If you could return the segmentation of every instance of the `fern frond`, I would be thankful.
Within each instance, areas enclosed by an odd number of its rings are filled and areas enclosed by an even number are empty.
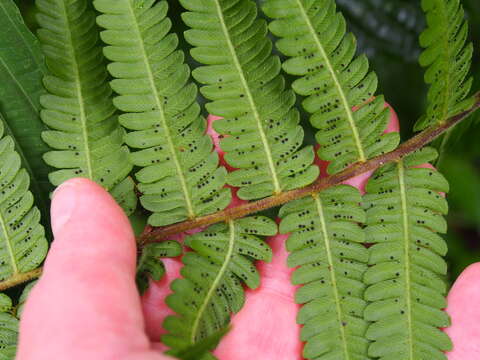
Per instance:
[[[88,4],[86,0],[36,0],[38,10],[37,19],[40,26],[38,33],[46,59],[48,68],[51,74],[44,77],[44,84],[49,94],[42,96],[40,101],[43,107],[40,118],[52,129],[43,133],[42,138],[54,151],[47,152],[44,156],[46,163],[59,170],[50,173],[49,179],[55,186],[73,177],[85,177],[95,181],[110,190],[123,181],[132,169],[127,148],[123,146],[123,132],[118,123],[111,97],[112,91],[107,81],[107,74],[105,62],[98,40],[98,30],[95,23],[95,14],[87,8]]]
[[[330,359],[346,360],[355,359],[367,359],[368,342],[365,338],[367,324],[363,317],[363,313],[366,303],[363,299],[364,290],[363,275],[367,268],[368,250],[363,246],[364,234],[359,224],[365,222],[365,213],[359,205],[361,196],[358,190],[350,186],[341,185],[329,189],[313,197],[293,201],[283,206],[279,213],[282,220],[280,227],[280,233],[291,233],[286,244],[289,253],[288,266],[296,268],[292,278],[294,284],[303,285],[296,293],[296,302],[303,305],[297,317],[298,323],[302,324],[301,340],[306,342],[303,354],[304,358],[317,360]]]
[[[336,13],[335,0],[268,0],[262,8],[268,17],[274,18],[269,27],[272,33],[281,38],[276,44],[281,53],[291,58],[283,63],[283,68],[287,73],[300,77],[292,85],[296,93],[307,98],[302,103],[306,111],[312,114],[310,120],[313,126],[319,130],[316,135],[317,142],[321,145],[319,152],[320,158],[329,162],[328,173],[336,173],[356,162],[363,162],[377,155],[395,149],[399,142],[398,133],[383,134],[389,121],[389,110],[384,107],[384,98],[378,95],[373,101],[377,87],[378,80],[374,72],[369,72],[369,64],[365,55],[355,58],[356,41],[353,35],[346,33],[346,22],[341,13]]]
[[[15,359],[17,342],[18,340],[18,328],[19,322],[17,318],[13,315],[14,311],[12,301],[10,297],[0,292],[0,359],[5,360],[11,360]]]
[[[222,210],[231,202],[230,190],[224,188],[226,171],[219,163],[218,155],[214,152],[210,137],[205,133],[206,127],[205,119],[200,116],[200,107],[196,101],[198,88],[189,82],[190,70],[184,62],[184,52],[177,50],[178,39],[176,34],[170,33],[171,21],[167,17],[168,1],[108,0],[95,0],[94,5],[103,14],[96,20],[106,30],[101,33],[102,40],[109,45],[104,50],[106,57],[114,62],[107,67],[115,79],[110,83],[119,96],[113,100],[116,107],[127,114],[120,115],[120,123],[130,131],[126,136],[126,144],[136,151],[131,154],[133,163],[141,168],[137,174],[142,205],[153,213],[149,220],[150,225],[162,226]]]
[[[48,247],[43,226],[40,223],[40,212],[34,205],[34,199],[32,194],[29,190],[30,181],[27,171],[22,168],[20,155],[15,151],[13,138],[4,135],[4,124],[0,117],[0,247],[0,281],[4,281],[10,278],[37,268],[42,262],[47,253]]]
[[[445,274],[447,266],[442,256],[446,254],[447,248],[445,242],[437,233],[446,233],[446,223],[442,216],[447,213],[448,204],[442,194],[448,191],[448,184],[442,175],[434,169],[418,167],[436,158],[436,152],[432,149],[426,148],[397,163],[388,165],[376,172],[367,185],[364,206],[367,211],[366,241],[375,244],[369,250],[369,268],[365,274],[364,281],[368,287],[365,292],[365,300],[371,303],[365,308],[365,319],[373,322],[369,327],[366,334],[367,338],[373,341],[369,348],[369,355],[382,360],[392,359],[401,360],[426,360],[447,359],[443,351],[451,349],[451,343],[447,335],[438,328],[450,325],[448,315],[442,311],[446,306],[445,296],[446,290]]]
[[[40,107],[39,98],[44,92],[42,84],[42,78],[46,71],[44,61],[39,42],[26,26],[13,0],[5,0],[0,2],[0,66],[0,111],[4,116],[7,123],[6,132],[11,132],[11,136],[16,142],[16,150],[22,158],[23,165],[29,173],[31,181],[31,188],[43,217],[48,215],[48,194],[51,188],[48,178],[49,168],[40,157],[49,149],[40,137],[41,132],[46,129],[40,118]]]
[[[420,64],[427,69],[425,76],[426,83],[430,85],[427,100],[428,104],[426,114],[415,124],[415,130],[419,131],[431,125],[441,123],[474,105],[474,98],[467,98],[470,92],[473,80],[469,75],[473,51],[473,44],[467,43],[468,33],[468,23],[465,19],[464,10],[459,0],[422,0],[422,8],[426,12],[428,28],[420,35],[420,45],[426,49],[420,56]]]
[[[149,244],[143,247],[141,256],[138,258],[136,281],[141,294],[148,288],[150,278],[155,281],[159,281],[165,273],[165,267],[160,258],[175,257],[182,255],[182,246],[176,241],[164,241],[162,242]]]
[[[206,338],[227,325],[232,313],[237,313],[242,307],[244,303],[244,292],[242,282],[252,289],[258,288],[261,280],[252,260],[259,260],[270,261],[272,253],[268,245],[257,236],[268,236],[275,235],[277,231],[277,225],[271,220],[264,217],[248,217],[238,220],[214,225],[200,233],[187,237],[185,244],[196,252],[186,252],[183,258],[184,266],[181,271],[183,278],[175,280],[171,286],[174,293],[166,298],[166,303],[179,315],[166,318],[164,328],[170,333],[162,337],[162,342],[173,349],[182,349]]]
[[[193,58],[205,65],[193,70],[193,77],[202,84],[201,93],[212,102],[205,105],[210,113],[225,118],[214,122],[214,129],[223,136],[219,146],[226,152],[225,158],[228,164],[238,169],[228,174],[227,181],[230,185],[240,188],[238,196],[243,199],[257,199],[276,193],[308,185],[316,179],[319,172],[317,167],[312,165],[314,153],[311,147],[301,149],[305,133],[299,124],[299,113],[293,106],[295,102],[295,95],[290,91],[285,89],[285,79],[279,74],[281,69],[279,57],[272,55],[272,44],[267,35],[267,27],[264,20],[257,19],[257,8],[255,3],[249,0],[213,0],[209,1],[181,0],[181,4],[191,12],[182,13],[182,18],[191,29],[185,32],[186,40],[195,47],[191,51]]]

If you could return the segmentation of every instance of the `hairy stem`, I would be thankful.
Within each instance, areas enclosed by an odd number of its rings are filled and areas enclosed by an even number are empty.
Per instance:
[[[5,280],[0,282],[0,291],[4,291],[5,290],[29,281],[32,280],[39,278],[42,273],[43,269],[40,267],[25,273],[19,273]]]
[[[168,236],[181,233],[193,229],[210,225],[220,222],[243,217],[247,215],[282,205],[293,200],[314,194],[333,186],[341,184],[348,180],[365,173],[374,170],[387,163],[400,160],[404,157],[428,144],[460,122],[468,117],[480,107],[480,91],[475,96],[476,102],[471,108],[464,112],[449,119],[442,123],[430,127],[404,143],[395,150],[386,154],[380,155],[368,161],[354,164],[343,171],[325,178],[321,178],[308,187],[285,192],[257,201],[238,206],[205,216],[164,227],[158,228],[147,227],[139,239],[140,246],[153,242],[161,240]]]

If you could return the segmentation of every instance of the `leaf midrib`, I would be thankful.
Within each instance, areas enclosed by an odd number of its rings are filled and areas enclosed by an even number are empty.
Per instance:
[[[69,41],[69,44],[72,50],[72,55],[73,69],[78,100],[80,112],[81,125],[82,129],[82,136],[84,140],[85,156],[86,163],[87,173],[89,179],[94,180],[93,169],[92,162],[90,154],[90,148],[87,123],[86,114],[83,98],[82,86],[81,85],[79,65],[77,59],[76,49],[72,38],[72,32],[70,24],[66,2],[60,1],[61,5],[65,18],[65,24],[67,27],[67,37]]]
[[[335,69],[334,69],[330,60],[307,14],[301,0],[295,0],[297,3],[301,13],[301,15],[309,30],[322,57],[324,58],[325,64],[333,80],[338,93],[340,95],[341,101],[347,115],[347,119],[351,129],[358,155],[358,162],[364,162],[367,160],[360,136],[353,115],[352,109],[349,104],[345,93],[341,85]]]
[[[222,265],[210,288],[205,297],[203,302],[198,311],[193,323],[190,341],[193,345],[196,340],[196,336],[198,329],[200,325],[200,321],[218,286],[227,270],[228,266],[233,255],[235,240],[235,229],[234,220],[228,221],[229,231],[229,239],[227,252]]]
[[[258,130],[265,154],[267,160],[269,171],[271,175],[274,188],[274,193],[278,194],[282,192],[281,186],[277,174],[270,146],[262,124],[262,120],[258,111],[247,81],[245,77],[244,72],[236,53],[235,48],[231,41],[228,29],[226,25],[222,10],[218,0],[215,0],[215,4],[217,13],[226,42],[232,57],[235,68],[236,68],[246,96],[256,122]]]
[[[346,333],[342,323],[343,322],[342,309],[340,303],[340,299],[337,282],[336,275],[335,265],[333,260],[332,251],[330,245],[331,238],[329,237],[322,204],[320,199],[318,195],[312,195],[315,202],[318,215],[320,220],[322,236],[324,240],[326,254],[329,267],[330,278],[332,286],[332,292],[333,290],[337,317],[337,323],[339,328],[342,346],[343,351],[345,360],[350,360],[347,343]]]
[[[408,210],[408,205],[406,192],[404,168],[404,163],[400,160],[397,165],[398,169],[398,175],[400,191],[402,214],[402,223],[404,238],[404,248],[405,270],[405,287],[406,301],[407,329],[408,337],[407,341],[408,343],[409,359],[414,360],[413,345],[412,321],[411,306],[411,289],[410,266],[410,234]]]
[[[141,50],[144,61],[144,64],[147,70],[148,79],[155,102],[160,114],[160,118],[164,130],[168,148],[171,155],[171,159],[173,162],[184,196],[186,208],[188,213],[188,217],[192,219],[196,216],[185,176],[176,152],[170,129],[166,120],[166,117],[155,82],[152,69],[147,52],[144,45],[144,41],[136,15],[131,1],[127,0],[129,4],[129,8],[132,18],[134,21],[134,31],[136,32],[139,39],[138,44]]]

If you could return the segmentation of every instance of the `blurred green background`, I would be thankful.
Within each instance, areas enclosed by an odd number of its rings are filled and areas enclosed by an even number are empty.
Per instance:
[[[423,81],[423,71],[416,61],[421,51],[417,42],[418,36],[426,24],[418,0],[337,0],[339,9],[343,11],[351,31],[358,37],[359,51],[367,54],[371,62],[372,69],[376,71],[380,80],[380,90],[399,115],[401,123],[403,140],[409,138],[412,134],[413,125],[422,113],[427,89]],[[447,237],[449,245],[450,280],[454,280],[466,266],[480,260],[480,114],[478,113],[454,131],[437,167],[446,175],[451,185],[451,191],[449,195],[450,211],[448,218],[449,230]],[[474,89],[480,90],[480,0],[462,0],[470,23],[470,39],[474,42],[475,54],[472,73],[475,77]],[[174,23],[174,30],[181,35],[185,29],[180,17],[182,9],[177,0],[169,0],[171,17]],[[33,0],[15,0],[23,13],[28,25],[34,30],[36,26],[34,19]],[[183,41],[182,45],[187,51],[189,46]]]

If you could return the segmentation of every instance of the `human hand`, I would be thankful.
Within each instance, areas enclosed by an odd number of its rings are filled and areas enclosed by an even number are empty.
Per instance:
[[[25,307],[20,324],[20,335],[17,360],[51,360],[55,359],[88,360],[164,360],[171,359],[158,352],[145,330],[144,317],[142,306],[135,283],[136,247],[135,239],[127,217],[109,194],[96,184],[86,179],[74,179],[65,183],[56,190],[52,201],[51,216],[54,239],[44,267],[43,275],[31,292]]]
[[[178,262],[172,259],[167,262],[167,277],[159,283],[154,283],[142,300],[138,295],[135,283],[135,240],[127,219],[111,197],[100,187],[85,179],[75,179],[66,183],[56,191],[52,205],[52,223],[55,239],[46,262],[44,273],[28,299],[21,321],[18,360],[68,359],[73,360],[128,359],[157,360],[168,359],[158,351],[159,345],[154,343],[162,331],[160,326],[162,318],[169,312],[163,302],[168,289],[165,283],[178,275]],[[293,302],[294,286],[289,284],[290,271],[285,264],[284,236],[276,236],[271,242],[275,254],[272,264],[259,264],[263,283],[260,289],[247,292],[246,306],[234,319],[234,328],[221,344],[216,353],[221,360],[259,359],[268,360],[300,360],[302,344],[298,339],[299,326],[295,322],[297,307]],[[448,311],[452,317],[453,325],[447,330],[454,342],[454,351],[449,354],[449,360],[479,359],[480,353],[480,306],[480,263],[467,269],[456,282],[450,293]]]
[[[153,283],[142,299],[138,297],[134,281],[136,252],[134,238],[126,218],[110,196],[98,186],[86,180],[77,179],[68,182],[57,190],[52,205],[52,223],[55,239],[45,265],[44,274],[28,300],[21,322],[18,360],[70,358],[74,360],[86,357],[93,360],[108,359],[136,359],[157,360],[168,359],[158,351],[163,347],[156,342],[164,331],[161,326],[164,318],[173,312],[163,302],[170,291],[168,284],[179,275],[180,259],[164,259],[168,274],[159,282]],[[260,263],[259,268],[262,278],[262,286],[256,290],[247,290],[245,308],[233,318],[233,328],[214,353],[222,360],[242,360],[252,358],[267,360],[301,360],[302,344],[299,339],[300,328],[295,320],[298,307],[292,299],[297,288],[290,283],[291,270],[286,267],[287,254],[284,244],[286,236],[278,235],[269,240],[275,256],[270,264]],[[449,295],[448,311],[452,317],[453,326],[446,330],[454,342],[454,350],[448,355],[450,360],[480,359],[480,345],[476,340],[480,335],[480,310],[476,305],[480,299],[480,264],[469,267],[456,282]],[[362,189],[368,174],[354,180],[351,184]],[[399,122],[392,121],[390,130],[397,130]]]

